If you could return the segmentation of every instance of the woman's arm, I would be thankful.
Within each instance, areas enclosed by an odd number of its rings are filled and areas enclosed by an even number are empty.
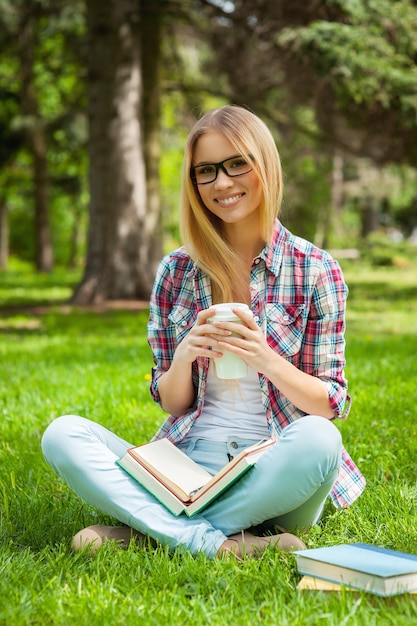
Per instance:
[[[275,386],[298,408],[308,414],[319,415],[332,420],[335,417],[333,408],[331,406],[327,387],[323,381],[319,378],[303,372],[288,361],[270,349],[269,357],[265,358],[264,365],[261,371],[271,382]]]
[[[192,379],[192,363],[182,363],[174,358],[170,368],[160,376],[158,383],[160,402],[162,409],[174,417],[178,417],[182,415],[193,406],[195,398],[195,390]]]

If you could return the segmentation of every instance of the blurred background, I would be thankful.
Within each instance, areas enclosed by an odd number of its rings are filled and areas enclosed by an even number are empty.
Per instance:
[[[209,109],[229,102],[249,107],[267,123],[274,135],[283,163],[285,190],[281,219],[292,231],[331,251],[338,258],[366,261],[369,265],[406,267],[417,255],[417,1],[405,0],[0,0],[0,275],[27,267],[48,275],[60,268],[74,275],[73,304],[149,298],[156,265],[164,253],[179,245],[178,206],[184,141],[197,116]]]

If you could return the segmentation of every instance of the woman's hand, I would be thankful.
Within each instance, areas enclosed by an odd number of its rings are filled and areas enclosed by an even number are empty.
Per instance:
[[[262,373],[270,360],[276,356],[276,353],[269,347],[262,331],[256,323],[251,313],[249,313],[237,308],[232,310],[235,315],[241,319],[242,324],[235,322],[216,322],[211,325],[211,339],[215,340],[214,349],[217,347],[222,350],[231,352],[242,358],[253,370]],[[213,356],[218,355],[212,353],[208,356]]]
[[[225,329],[217,329],[215,338],[213,335],[213,325],[206,320],[215,315],[214,309],[205,309],[198,314],[196,322],[189,332],[177,347],[174,356],[173,362],[192,363],[198,357],[207,357],[212,358],[220,357],[223,353],[216,351],[219,339],[223,339],[227,337],[231,334],[229,330]]]
[[[158,387],[162,408],[173,416],[180,416],[192,407],[195,401],[195,390],[192,379],[192,364],[197,357],[220,358],[223,354],[216,350],[219,340],[230,336],[230,331],[220,329],[216,330],[216,338],[212,338],[213,326],[206,321],[216,313],[213,309],[206,309],[198,314],[196,322],[188,333],[176,348],[170,368],[159,378]]]

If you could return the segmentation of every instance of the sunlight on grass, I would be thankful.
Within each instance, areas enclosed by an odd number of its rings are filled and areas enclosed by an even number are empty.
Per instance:
[[[33,306],[48,303],[65,303],[71,295],[75,286],[81,277],[80,270],[75,270],[70,272],[58,269],[50,274],[34,273],[32,267],[27,264],[12,262],[10,271],[4,272],[0,272],[0,306],[13,306],[22,305]]]
[[[371,338],[373,333],[403,334],[417,335],[417,263],[404,269],[384,268],[369,268],[346,263],[343,267],[346,281],[349,287],[349,296],[347,310],[347,321],[348,333],[353,334],[359,332],[366,338]]]

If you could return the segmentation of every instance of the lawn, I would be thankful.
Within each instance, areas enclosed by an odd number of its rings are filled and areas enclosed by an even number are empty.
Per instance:
[[[144,550],[132,546],[125,552],[107,544],[96,557],[70,553],[70,538],[84,525],[113,522],[75,497],[44,463],[39,445],[44,428],[58,415],[71,412],[95,419],[134,443],[144,442],[154,433],[164,416],[148,397],[151,357],[146,340],[147,310],[86,311],[63,306],[77,277],[62,273],[43,278],[18,270],[0,276],[0,411],[2,418],[0,478],[1,543],[0,548],[0,625],[131,625],[253,626],[257,624],[280,626],[350,625],[377,626],[417,624],[417,596],[409,595],[386,599],[345,591],[333,593],[298,591],[294,556],[269,549],[258,562],[209,561],[203,555],[170,554],[162,547]],[[348,421],[338,423],[345,445],[366,476],[368,485],[364,494],[349,510],[337,511],[328,505],[322,522],[304,538],[309,547],[360,541],[417,554],[416,460],[417,268],[376,269],[345,263],[345,273],[350,289],[347,338],[347,373],[354,404]]]

